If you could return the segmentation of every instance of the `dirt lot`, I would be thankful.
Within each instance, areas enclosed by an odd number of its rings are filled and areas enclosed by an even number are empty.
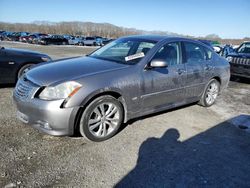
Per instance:
[[[249,80],[242,80],[235,78],[230,83],[228,89],[219,97],[217,102],[213,107],[207,108],[200,107],[196,104],[138,119],[131,122],[118,134],[110,140],[100,143],[88,143],[80,137],[54,137],[42,134],[32,128],[17,121],[15,115],[15,107],[12,100],[13,86],[2,86],[0,92],[0,187],[90,187],[215,187],[250,187],[250,87]],[[1,42],[0,45],[7,47],[12,47],[30,49],[47,53],[54,58],[58,58],[83,55],[95,49],[91,47],[54,46],[43,46],[5,42]]]

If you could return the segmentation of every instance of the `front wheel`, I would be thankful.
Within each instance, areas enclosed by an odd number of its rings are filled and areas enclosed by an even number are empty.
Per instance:
[[[101,96],[92,101],[87,107],[82,114],[80,121],[79,129],[82,136],[85,137],[90,140],[97,142],[103,141],[108,139],[115,135],[119,129],[123,121],[123,109],[122,105],[118,100],[111,96]]]
[[[214,104],[219,93],[220,88],[220,84],[216,79],[212,79],[208,84],[200,100],[199,104],[206,107],[212,106]]]

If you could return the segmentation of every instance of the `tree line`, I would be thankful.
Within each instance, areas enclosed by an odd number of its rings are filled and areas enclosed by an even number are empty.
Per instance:
[[[14,23],[16,24],[10,23],[0,22],[0,28],[1,30],[12,31],[24,31],[34,33],[34,32],[38,32],[50,34],[65,34],[72,35],[95,36],[99,36],[111,38],[116,38],[121,36],[130,35],[140,34],[143,32],[137,29],[120,27],[107,23],[103,23],[81,22],[61,22],[57,23],[49,22],[41,21],[43,22],[21,23]]]
[[[110,38],[117,38],[123,36],[131,35],[148,34],[156,34],[165,35],[178,36],[192,38],[196,39],[197,37],[185,35],[170,32],[156,31],[148,31],[140,30],[133,28],[129,28],[121,27],[107,23],[80,22],[56,22],[40,21],[36,21],[31,23],[12,23],[0,22],[0,30],[13,31],[24,31],[32,33],[38,32],[42,33],[51,34],[65,34],[79,36],[100,36]],[[210,34],[205,37],[198,37],[200,39],[204,39],[215,40],[223,44],[239,44],[245,41],[250,41],[250,37],[246,37],[242,39],[221,39],[218,35],[214,34]]]

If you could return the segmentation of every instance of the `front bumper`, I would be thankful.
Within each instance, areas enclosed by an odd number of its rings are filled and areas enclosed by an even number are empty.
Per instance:
[[[77,112],[79,109],[78,107],[70,108],[62,108],[60,107],[63,102],[63,100],[50,101],[46,101],[35,98],[32,98],[28,100],[23,101],[16,96],[14,94],[13,96],[17,109],[17,115],[18,119],[22,121],[23,123],[28,124],[37,129],[47,134],[56,136],[73,135],[74,133],[74,125]]]

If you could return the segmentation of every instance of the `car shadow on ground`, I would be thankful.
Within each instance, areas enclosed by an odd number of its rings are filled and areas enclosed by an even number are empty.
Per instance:
[[[14,88],[15,86],[15,84],[0,84],[0,89],[3,88]]]
[[[115,187],[250,187],[250,134],[244,130],[238,129],[239,125],[233,126],[238,123],[248,125],[250,130],[250,115],[241,115],[219,124],[208,130],[184,141],[179,141],[180,134],[178,130],[174,129],[168,129],[161,138],[148,138],[140,147],[138,155],[137,164],[134,169],[118,182]]]
[[[235,82],[243,83],[248,84],[250,84],[250,78],[239,77],[235,76],[231,76],[230,79],[230,81]]]

